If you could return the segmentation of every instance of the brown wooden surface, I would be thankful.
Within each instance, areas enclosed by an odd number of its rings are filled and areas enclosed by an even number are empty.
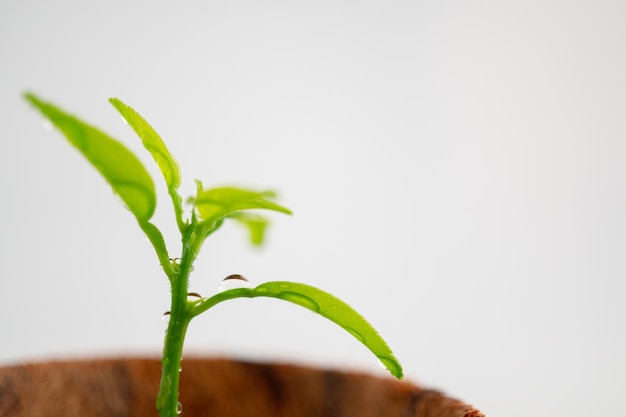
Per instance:
[[[181,377],[181,402],[183,406],[182,417],[444,417],[480,417],[482,413],[456,400],[448,398],[436,391],[423,389],[407,382],[356,373],[348,373],[289,365],[252,363],[217,359],[184,359]],[[115,359],[105,360],[43,363],[0,368],[0,417],[144,417],[157,415],[154,403],[160,377],[160,362],[155,359]]]

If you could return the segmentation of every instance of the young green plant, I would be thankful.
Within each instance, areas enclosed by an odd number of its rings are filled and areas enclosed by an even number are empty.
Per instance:
[[[402,368],[385,341],[365,319],[347,304],[328,293],[306,284],[283,281],[265,282],[253,288],[235,288],[222,291],[205,298],[189,297],[189,278],[193,265],[206,238],[220,228],[225,220],[239,221],[249,228],[252,243],[261,244],[267,220],[262,216],[249,210],[268,210],[289,214],[290,210],[276,203],[274,193],[269,191],[255,191],[231,187],[205,189],[200,181],[196,181],[197,189],[195,197],[189,199],[191,210],[185,218],[183,202],[178,190],[181,183],[180,169],[159,135],[141,115],[117,98],[111,98],[110,102],[140,138],[146,150],[151,154],[163,176],[174,210],[175,220],[181,235],[182,252],[176,259],[169,254],[161,231],[150,221],[156,209],[156,194],[153,180],[139,159],[125,146],[105,133],[54,105],[28,92],[24,97],[67,138],[102,175],[132,214],[152,245],[171,286],[171,302],[168,325],[162,355],[162,374],[156,405],[160,417],[173,417],[180,413],[181,405],[178,401],[179,375],[186,329],[193,318],[222,302],[238,298],[271,297],[304,307],[334,322],[350,333],[373,353],[390,373],[398,378],[402,378]]]

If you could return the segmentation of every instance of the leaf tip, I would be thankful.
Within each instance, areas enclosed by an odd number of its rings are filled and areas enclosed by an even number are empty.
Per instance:
[[[378,360],[382,368],[387,370],[390,374],[400,380],[404,378],[403,370],[402,366],[396,358],[391,355],[391,357],[382,356],[378,356]]]
[[[35,94],[29,91],[24,91],[26,92],[23,92],[22,96],[25,100],[34,105],[35,105],[40,102],[40,101]]]
[[[122,100],[116,97],[110,97],[108,100],[108,101],[114,108],[120,112],[125,106],[125,105]]]

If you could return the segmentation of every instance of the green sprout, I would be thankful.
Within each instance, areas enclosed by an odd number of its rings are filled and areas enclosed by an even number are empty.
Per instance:
[[[156,209],[156,194],[153,180],[139,159],[125,146],[105,133],[30,93],[26,93],[25,98],[65,136],[102,175],[132,214],[152,245],[171,286],[171,302],[168,325],[162,355],[162,374],[156,405],[160,417],[174,417],[179,414],[181,405],[178,401],[179,377],[185,334],[191,319],[222,302],[238,298],[270,297],[286,301],[306,308],[332,321],[347,331],[370,350],[390,373],[398,378],[402,378],[402,368],[387,344],[373,327],[357,312],[344,302],[326,292],[306,284],[282,281],[265,282],[253,288],[244,287],[224,290],[209,297],[191,297],[188,289],[190,273],[204,241],[228,219],[238,221],[248,228],[252,243],[261,245],[268,219],[251,210],[270,210],[291,215],[290,210],[276,203],[272,191],[258,191],[229,187],[205,189],[200,181],[196,181],[197,189],[195,196],[186,200],[192,207],[186,218],[183,208],[183,200],[178,191],[181,181],[180,168],[159,135],[140,114],[117,98],[110,98],[110,102],[140,138],[145,148],[153,157],[164,178],[173,207],[177,225],[181,235],[182,253],[176,258],[170,256],[161,231],[150,221]],[[233,274],[230,279],[244,279]]]

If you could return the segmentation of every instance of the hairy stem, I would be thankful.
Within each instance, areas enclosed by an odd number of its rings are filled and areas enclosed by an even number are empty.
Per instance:
[[[178,398],[180,374],[184,339],[190,319],[189,315],[181,314],[176,314],[174,308],[171,313],[170,320],[167,331],[162,358],[162,371],[160,387],[156,404],[160,417],[175,417],[178,415],[179,403]]]
[[[157,408],[160,417],[177,417],[180,407],[178,397],[181,366],[184,341],[189,323],[193,316],[191,312],[191,305],[187,300],[188,285],[191,266],[199,248],[186,244],[184,239],[184,246],[180,266],[176,275],[171,281],[171,305],[170,316],[162,356],[162,370],[161,381],[156,403]]]

